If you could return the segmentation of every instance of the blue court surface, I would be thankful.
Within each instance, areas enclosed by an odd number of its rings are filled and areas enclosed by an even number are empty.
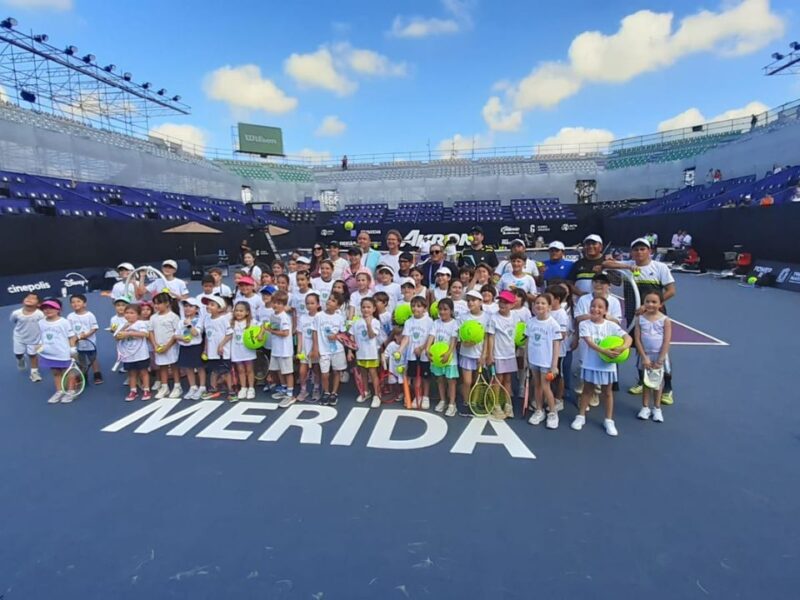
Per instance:
[[[239,405],[164,401],[157,412],[124,421],[126,416],[157,405],[123,402],[122,376],[109,371],[114,356],[110,338],[100,337],[106,384],[88,389],[74,405],[47,405],[52,383],[33,384],[16,368],[10,348],[9,307],[2,310],[2,336],[9,342],[0,372],[4,389],[0,403],[0,493],[4,509],[0,527],[0,597],[4,600],[178,598],[346,599],[711,598],[798,598],[800,586],[800,523],[798,519],[800,427],[794,371],[798,354],[800,296],[781,291],[748,289],[709,277],[678,275],[678,296],[668,305],[674,318],[729,345],[676,345],[673,350],[675,405],[665,408],[665,424],[636,421],[639,397],[617,392],[617,439],[603,433],[600,410],[594,408],[582,433],[568,429],[576,408],[570,402],[555,433],[517,419],[500,424],[460,417],[446,419],[428,412],[427,448],[406,448],[427,429],[421,419],[398,409],[356,409],[350,387],[336,408],[297,405],[287,414],[265,399]],[[89,305],[104,325],[111,315],[110,302],[94,294]],[[293,418],[327,420],[319,428],[284,426]],[[623,391],[634,381],[632,363],[621,373]]]

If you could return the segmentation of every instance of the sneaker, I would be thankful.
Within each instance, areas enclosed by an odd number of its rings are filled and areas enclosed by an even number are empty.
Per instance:
[[[246,399],[249,400],[254,400],[256,396],[255,388],[253,387],[250,387],[246,388]]]
[[[375,395],[374,395],[372,399],[372,401],[370,405],[371,408],[379,408],[381,404],[381,400],[379,396]]]
[[[61,400],[62,395],[65,393],[61,391],[57,391],[46,401],[51,404],[59,403]]]
[[[241,387],[237,395],[237,399],[240,400],[245,400],[247,395],[247,388],[245,387]]]
[[[643,420],[647,420],[649,419],[651,415],[651,411],[649,407],[642,407],[638,413],[636,418]]]
[[[93,377],[93,381],[95,385],[100,385],[104,383],[102,373],[98,372],[96,372]]]
[[[152,399],[151,392],[148,390],[144,390],[142,396],[142,400],[145,401],[149,401]]]
[[[555,406],[557,412],[560,412],[564,410],[564,400],[562,399],[556,399]]]
[[[239,398],[238,394],[232,391],[231,390],[228,394],[227,398],[228,402],[235,403],[233,402],[238,402]]]
[[[296,400],[293,396],[289,395],[287,395],[279,402],[278,407],[281,408],[287,408],[293,404],[294,404]]]
[[[548,413],[546,420],[546,428],[551,429],[557,429],[559,425],[559,419],[557,410],[552,412]]]
[[[437,404],[435,408],[435,412],[441,413],[445,410],[446,406],[446,402],[444,400],[440,400]]]
[[[162,399],[168,396],[169,394],[169,390],[168,386],[164,385],[159,385],[155,397],[157,399]]]
[[[591,407],[595,407],[599,406],[600,402],[599,395],[595,392],[591,397],[589,401],[589,406]]]
[[[127,402],[131,402],[137,399],[138,395],[138,391],[136,389],[132,389],[127,395],[125,398],[126,403]]]
[[[366,400],[366,396],[359,394],[356,398],[356,402],[358,403],[362,403]]]
[[[198,387],[196,386],[190,386],[190,387],[187,393],[183,398],[185,400],[195,400],[199,398],[198,394],[197,396],[198,391]]]
[[[661,399],[661,403],[667,405],[672,405],[674,401],[673,394],[674,393],[670,390],[671,391],[663,391]]]
[[[659,408],[654,408],[652,412],[652,420],[655,422],[663,423],[664,421],[662,410]]]
[[[322,405],[326,405],[326,406],[331,404],[331,394],[325,392],[321,394],[319,403]]]
[[[205,395],[207,391],[205,386],[199,386],[197,391],[194,396],[193,400],[199,400]]]
[[[638,383],[628,389],[628,393],[634,395],[639,395],[643,393],[643,385],[642,383]]]
[[[501,420],[505,419],[505,415],[504,411],[499,405],[495,405],[492,411],[492,416],[494,419]]]
[[[78,396],[72,391],[67,391],[63,393],[63,394],[60,401],[62,403],[70,403]]]
[[[40,382],[42,381],[42,377],[38,369],[32,369],[30,373],[30,380],[33,382]]]
[[[430,409],[430,401],[429,397],[425,396],[424,395],[421,401],[421,407],[424,411]]]
[[[545,418],[545,414],[543,410],[537,408],[533,414],[528,420],[528,423],[532,425],[537,425],[541,423]]]
[[[161,382],[157,380],[152,384],[151,389],[153,391],[157,391],[159,390],[161,386]]]
[[[18,370],[24,371],[26,368],[26,363],[24,355],[17,359],[17,366]]]
[[[277,386],[276,385],[276,384],[269,383],[263,386],[263,392],[268,393],[274,391]]]
[[[576,416],[571,424],[571,427],[573,430],[580,431],[583,427],[586,421],[585,416],[580,415],[576,415]]]
[[[222,394],[218,390],[210,389],[201,395],[201,399],[205,400],[209,400],[216,399],[220,398]]]
[[[610,436],[617,436],[618,432],[612,419],[604,419],[604,426],[606,433]]]
[[[454,417],[457,413],[457,409],[455,404],[449,404],[445,412],[445,416],[450,417]]]
[[[309,398],[309,396],[308,392],[304,389],[302,389],[299,394],[295,397],[295,401],[298,402],[303,402]]]
[[[285,386],[276,386],[274,392],[271,396],[271,398],[277,400],[281,400],[289,395],[288,390]]]
[[[173,389],[172,390],[169,394],[169,398],[174,399],[180,399],[183,395],[183,391],[181,386],[179,385],[174,385]]]
[[[320,403],[322,397],[322,393],[320,388],[315,387],[312,392],[311,398],[312,402],[319,403]]]
[[[504,414],[505,418],[513,418],[513,405],[511,402],[507,402],[504,408]]]
[[[329,395],[329,405],[332,406],[336,406],[338,401],[338,394],[334,393],[330,394]]]

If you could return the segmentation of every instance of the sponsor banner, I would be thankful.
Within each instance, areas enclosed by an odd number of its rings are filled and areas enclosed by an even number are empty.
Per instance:
[[[759,274],[772,274],[775,278],[775,282],[774,287],[791,291],[800,292],[800,264],[761,260],[757,260],[755,265],[753,271]]]
[[[105,272],[104,269],[93,269],[69,270],[54,271],[29,275],[20,275],[0,277],[0,305],[7,305],[20,303],[25,296],[30,293],[37,293],[41,298],[48,297],[67,297],[72,294],[79,293],[87,293],[89,289],[89,279]]]

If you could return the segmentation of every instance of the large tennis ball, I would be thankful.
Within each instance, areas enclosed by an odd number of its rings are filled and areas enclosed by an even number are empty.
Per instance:
[[[432,319],[438,319],[439,313],[438,307],[439,303],[438,299],[432,303],[429,308],[429,313]]]
[[[467,342],[476,344],[483,341],[485,334],[484,328],[480,322],[472,320],[468,320],[462,324],[459,329],[459,336],[462,342]]]
[[[524,322],[518,322],[515,328],[514,337],[514,342],[516,347],[522,347],[525,343],[525,335],[526,327]]]
[[[242,339],[245,347],[251,350],[257,350],[265,345],[268,334],[266,331],[262,331],[261,325],[253,325],[244,330]]]
[[[758,280],[756,276],[751,276],[747,278],[747,283],[751,285],[755,285]]]
[[[394,321],[399,325],[403,325],[408,319],[412,317],[412,311],[411,307],[409,303],[404,302],[397,305],[394,311]]]
[[[348,231],[349,231],[353,230],[355,225],[354,222],[350,221],[348,221],[344,223],[344,229]]]
[[[624,339],[618,336],[608,336],[599,342],[598,346],[604,349],[611,349],[624,345]],[[611,358],[601,353],[600,357],[604,362],[613,363],[620,363],[624,362],[628,359],[630,352],[628,348],[615,358]]]
[[[449,344],[444,341],[440,341],[431,345],[430,350],[431,361],[434,366],[441,368],[448,364],[443,361],[443,359],[449,348]]]

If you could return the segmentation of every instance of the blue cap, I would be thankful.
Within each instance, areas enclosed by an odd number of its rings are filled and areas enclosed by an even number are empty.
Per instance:
[[[267,286],[263,286],[260,290],[260,294],[268,294],[272,295],[278,289],[273,285],[265,285]]]

